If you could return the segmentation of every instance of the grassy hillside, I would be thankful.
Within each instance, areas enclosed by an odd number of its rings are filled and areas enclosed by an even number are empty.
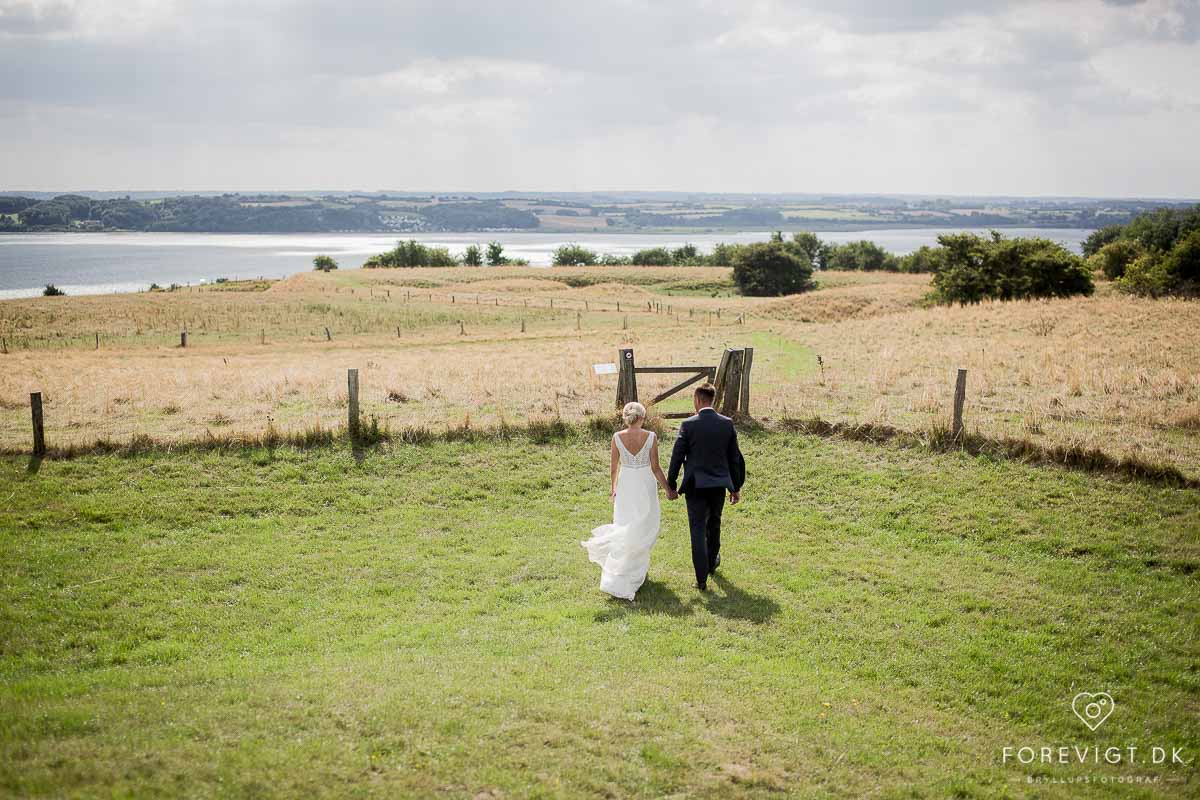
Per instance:
[[[275,283],[224,284],[199,290],[99,297],[36,298],[0,302],[0,332],[9,352],[0,355],[0,451],[27,451],[30,446],[29,392],[42,391],[51,447],[146,438],[173,443],[339,427],[346,419],[346,369],[360,369],[363,412],[392,428],[421,424],[435,429],[560,417],[574,422],[612,410],[615,377],[595,377],[592,365],[614,361],[618,348],[634,347],[639,365],[715,364],[726,347],[755,346],[751,412],[761,420],[811,416],[838,423],[888,425],[921,435],[948,424],[955,368],[967,368],[967,430],[986,436],[1026,440],[1037,448],[1100,449],[1111,456],[1176,467],[1194,479],[1200,474],[1200,303],[1119,297],[1103,285],[1095,297],[1036,302],[988,303],[966,308],[922,307],[928,275],[821,272],[819,290],[786,299],[731,296],[730,271],[723,268],[526,268],[360,269],[303,274]],[[640,375],[638,383],[644,400],[671,386],[676,375]],[[189,331],[188,349],[177,346],[183,328]]]
[[[465,441],[352,452],[348,448],[88,457],[29,466],[23,457],[0,460],[0,794],[265,797],[426,795],[439,790],[460,797],[842,796],[939,797],[1094,796],[1096,785],[1027,785],[1027,778],[1150,776],[1157,785],[1105,785],[1106,796],[1196,796],[1195,767],[1005,765],[1003,746],[1106,745],[1200,749],[1199,493],[1016,464],[780,434],[744,436],[752,474],[744,505],[728,511],[725,564],[707,598],[692,589],[682,505],[668,505],[648,584],[633,605],[606,599],[578,541],[609,513],[602,439]],[[1070,699],[1081,690],[1112,692],[1117,712],[1093,735],[1072,715]]]

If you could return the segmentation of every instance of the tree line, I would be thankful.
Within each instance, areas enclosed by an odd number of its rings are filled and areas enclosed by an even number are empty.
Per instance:
[[[1119,289],[1133,294],[1151,297],[1174,296],[1200,296],[1200,204],[1186,209],[1163,209],[1140,214],[1127,224],[1107,226],[1094,231],[1083,244],[1083,251],[1090,267],[1114,282]]]

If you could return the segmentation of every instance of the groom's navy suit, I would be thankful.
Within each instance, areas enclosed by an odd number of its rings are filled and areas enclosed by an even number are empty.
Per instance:
[[[745,480],[745,462],[738,445],[737,434],[732,420],[707,407],[683,422],[673,448],[667,479],[670,487],[675,490],[680,469],[684,471],[683,483],[677,490],[685,496],[690,526],[693,563],[698,585],[705,587],[708,575],[715,569],[720,549],[720,526],[726,491],[739,492]]]

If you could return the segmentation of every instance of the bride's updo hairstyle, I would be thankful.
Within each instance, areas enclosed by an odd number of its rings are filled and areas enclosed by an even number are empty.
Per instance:
[[[626,404],[622,410],[621,416],[627,426],[639,420],[644,420],[647,413],[645,407],[640,403],[635,401]]]

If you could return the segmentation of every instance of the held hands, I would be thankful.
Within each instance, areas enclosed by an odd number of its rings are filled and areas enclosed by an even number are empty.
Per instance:
[[[667,487],[666,492],[667,499],[673,501],[679,497],[679,493],[674,489]]]
[[[741,494],[738,490],[730,493],[730,505],[735,505],[739,503],[741,498]]]

